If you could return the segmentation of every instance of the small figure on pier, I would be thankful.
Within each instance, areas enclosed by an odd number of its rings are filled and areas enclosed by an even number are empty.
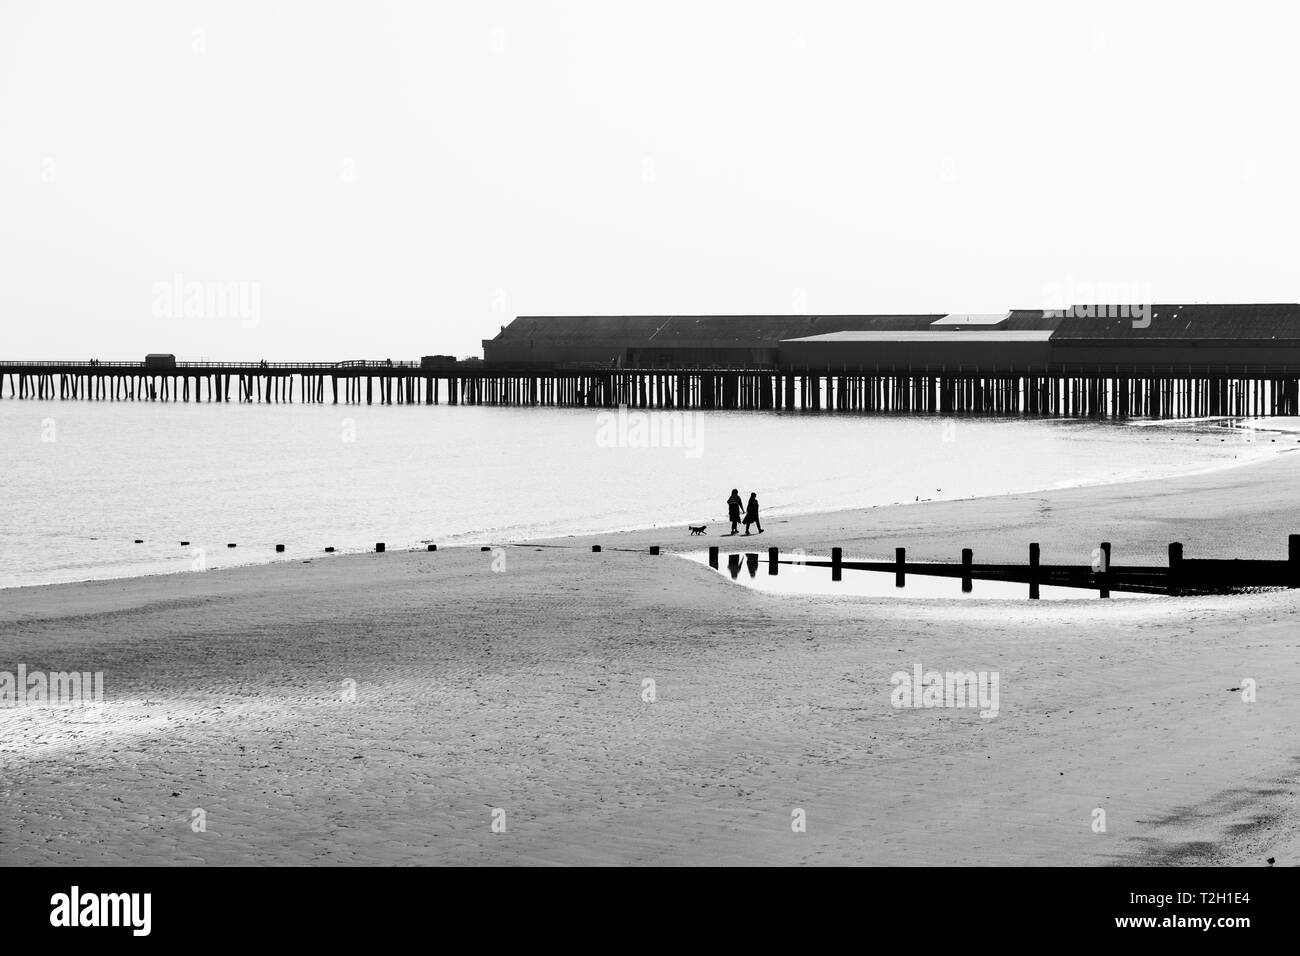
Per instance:
[[[738,526],[741,520],[741,509],[742,501],[738,493],[738,489],[733,488],[730,496],[727,500],[729,520],[731,524],[731,530],[730,534],[734,536],[738,534]]]
[[[744,519],[745,529],[744,535],[747,536],[751,534],[749,527],[752,523],[757,526],[759,534],[764,533],[759,520],[759,503],[755,493],[752,491],[747,505]]]

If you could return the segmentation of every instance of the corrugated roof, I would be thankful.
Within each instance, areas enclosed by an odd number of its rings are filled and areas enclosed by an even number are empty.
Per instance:
[[[782,340],[783,344],[791,342],[805,343],[892,342],[1001,342],[1005,343],[1024,342],[1047,342],[1053,334],[1051,330],[1025,330],[1013,331],[983,328],[959,329],[942,327],[931,331],[843,331],[795,339]]]
[[[999,326],[1010,316],[1009,312],[991,314],[978,314],[970,313],[946,315],[932,323],[932,326]]]
[[[837,332],[932,333],[996,328],[999,332],[1055,331],[1055,341],[1119,340],[1124,341],[1184,340],[1218,341],[1225,340],[1300,340],[1300,304],[1151,305],[1150,322],[1144,327],[1134,327],[1135,320],[1142,324],[1140,307],[1094,306],[1102,317],[1082,315],[1071,309],[1065,315],[1039,310],[1012,310],[993,327],[980,316],[960,316],[956,314],[691,316],[519,316],[491,341],[502,345],[532,343],[535,348],[573,346],[627,348],[775,348],[778,342],[811,338]]]
[[[1148,339],[1171,340],[1237,340],[1300,339],[1300,304],[1153,305],[1149,307],[1149,325],[1138,306],[1091,306],[1092,311],[1105,313],[1100,316],[1068,314],[1060,320],[1056,336],[1058,340],[1106,339],[1139,340]]]
[[[1062,321],[1060,317],[1053,315],[1048,315],[1043,309],[1035,309],[1031,310],[1011,310],[1006,321],[999,328],[1010,331],[1023,330],[1056,330]]]
[[[774,347],[783,339],[851,329],[922,329],[942,316],[938,314],[919,315],[800,316],[782,315],[754,316],[522,316],[514,320],[491,342],[504,344],[529,340],[546,345],[573,344],[596,345],[606,342],[634,348],[695,348]]]

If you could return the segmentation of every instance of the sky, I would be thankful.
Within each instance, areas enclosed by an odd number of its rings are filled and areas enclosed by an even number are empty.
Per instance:
[[[1300,300],[1300,235],[1296,229],[1300,69],[1293,47],[1300,14],[1294,4],[715,3],[139,2],[5,0],[0,7],[0,359],[129,359],[165,351],[184,359],[301,361],[481,354],[481,343],[516,315],[982,313],[1089,302],[1292,302]]]

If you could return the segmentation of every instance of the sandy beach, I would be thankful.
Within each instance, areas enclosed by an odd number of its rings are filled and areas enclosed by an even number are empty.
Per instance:
[[[1296,591],[1200,598],[1016,603],[766,596],[671,554],[745,542],[668,528],[504,546],[334,556],[217,571],[0,591],[0,669],[103,671],[106,691],[102,716],[24,706],[0,711],[0,860],[2,864],[1115,864],[1296,862],[1300,747],[1300,678]],[[1300,454],[1185,478],[769,519],[756,546],[886,557],[905,545],[912,560],[952,559],[966,546],[981,560],[1024,561],[1029,541],[1041,542],[1044,562],[1086,563],[1100,540],[1112,541],[1116,563],[1164,563],[1168,542],[1183,541],[1188,556],[1285,557],[1287,533],[1300,531]],[[893,709],[889,677],[918,663],[928,669],[999,672],[1001,708],[993,720],[968,709]],[[1243,701],[1244,679],[1257,682],[1257,701]],[[802,809],[807,831],[791,829]]]

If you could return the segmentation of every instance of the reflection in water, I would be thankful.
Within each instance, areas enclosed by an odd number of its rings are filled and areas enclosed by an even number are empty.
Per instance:
[[[728,571],[733,580],[740,580],[740,575],[742,568],[742,556],[743,558],[743,567],[748,570],[750,579],[756,578],[759,564],[759,555],[753,551],[745,554],[733,553],[728,555]]]
[[[1030,587],[1028,583],[942,577],[913,572],[905,575],[889,571],[865,571],[845,568],[841,581],[832,581],[831,568],[793,563],[777,564],[768,559],[764,573],[759,575],[760,555],[754,552],[726,554],[725,571],[734,582],[766,592],[781,594],[820,594],[845,596],[925,599],[1030,600]],[[1091,589],[1038,585],[1039,600],[1099,600],[1099,592]],[[1111,590],[1110,599],[1139,599],[1159,596]],[[681,555],[708,566],[707,551]],[[807,560],[824,561],[828,558],[807,556]]]

